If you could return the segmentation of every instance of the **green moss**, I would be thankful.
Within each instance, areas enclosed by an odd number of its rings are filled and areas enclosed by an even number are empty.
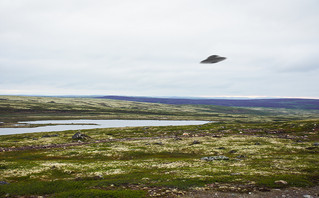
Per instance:
[[[79,190],[85,188],[87,185],[83,182],[67,181],[63,181],[58,181],[47,182],[39,181],[33,181],[25,182],[13,183],[5,185],[0,185],[0,195],[4,195],[8,193],[11,195],[42,195],[58,193],[66,191],[74,190],[79,189]]]
[[[130,198],[139,198],[146,197],[146,193],[144,191],[132,190],[103,190],[92,189],[88,190],[77,190],[60,193],[53,197],[60,198],[85,198],[89,197],[96,198]]]
[[[278,188],[287,187],[284,185],[280,184],[276,184],[275,181],[283,180],[287,182],[289,186],[304,187],[311,186],[314,184],[308,179],[310,178],[304,175],[297,175],[291,174],[289,175],[279,175],[267,176],[263,176],[258,178],[254,178],[257,183],[257,185],[264,186],[272,188]]]

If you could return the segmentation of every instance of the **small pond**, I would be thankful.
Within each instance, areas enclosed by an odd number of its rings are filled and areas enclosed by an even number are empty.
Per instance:
[[[0,128],[0,135],[20,134],[24,133],[43,132],[63,131],[70,130],[90,129],[103,128],[126,127],[152,126],[170,126],[193,125],[200,125],[205,124],[210,122],[208,121],[199,121],[177,120],[46,120],[44,121],[33,121],[19,122],[17,128]],[[29,126],[33,124],[42,125],[49,125],[45,126],[31,127]],[[25,125],[26,127],[20,127]],[[27,126],[30,128],[26,128]]]

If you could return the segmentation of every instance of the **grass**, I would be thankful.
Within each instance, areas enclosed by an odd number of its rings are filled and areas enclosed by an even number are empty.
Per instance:
[[[46,149],[30,149],[15,151],[0,152],[0,181],[5,181],[10,184],[0,185],[0,196],[10,195],[15,196],[78,197],[138,197],[180,195],[184,192],[214,186],[220,190],[229,190],[234,187],[239,186],[278,188],[290,186],[302,187],[318,185],[319,181],[319,147],[313,144],[319,141],[319,120],[315,111],[260,109],[237,109],[207,106],[190,106],[156,105],[132,102],[74,98],[51,98],[2,96],[0,103],[7,110],[1,112],[0,119],[4,118],[4,127],[21,120],[79,118],[131,118],[146,119],[159,118],[178,118],[214,120],[218,117],[219,122],[196,126],[131,127],[100,129],[80,130],[84,134],[89,135],[92,139],[85,140],[90,144],[68,146]],[[14,149],[18,147],[69,144],[74,142],[71,137],[76,131],[63,131],[63,132],[4,135],[0,136],[0,148]],[[210,161],[200,160],[206,156],[221,156],[227,156],[230,160]],[[276,185],[276,180],[284,180],[289,183],[285,186]],[[57,137],[42,137],[47,134],[57,134]],[[112,139],[117,141],[100,142],[95,141]],[[76,110],[81,113],[75,114]]]
[[[145,197],[146,192],[139,190],[110,190],[88,189],[82,189],[91,185],[90,184],[82,181],[50,181],[46,182],[40,181],[30,181],[28,182],[22,182],[18,184],[4,185],[0,185],[0,196],[3,196],[7,194],[15,196],[16,195],[47,195],[54,194],[54,197],[74,197],[78,198],[91,197],[108,197],[113,198],[136,197]]]

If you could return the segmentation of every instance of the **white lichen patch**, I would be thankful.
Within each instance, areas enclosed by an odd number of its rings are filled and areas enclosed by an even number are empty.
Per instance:
[[[102,172],[102,175],[110,175],[123,174],[127,172],[128,171],[124,171],[123,169],[112,169],[104,172]]]
[[[45,167],[55,167],[59,168],[68,166],[69,164],[68,163],[54,162],[45,162],[40,164]]]
[[[254,176],[268,176],[282,174],[299,174],[304,170],[319,162],[316,155],[305,155],[305,147],[311,144],[296,144],[291,140],[287,140],[276,138],[255,137],[251,136],[235,135],[237,136],[227,136],[219,138],[209,137],[182,137],[181,141],[173,138],[136,140],[105,143],[100,143],[84,145],[62,149],[52,149],[37,151],[38,153],[33,158],[31,154],[23,157],[30,157],[33,164],[26,166],[14,166],[17,168],[12,168],[10,163],[4,160],[0,161],[4,168],[0,170],[0,180],[4,178],[14,177],[29,176],[33,178],[50,179],[56,179],[53,174],[61,174],[61,178],[69,178],[99,176],[105,176],[121,174],[128,174],[145,171],[145,178],[153,178],[148,174],[164,176],[170,178],[197,178],[201,179],[219,177],[235,177],[239,181],[237,175]],[[215,156],[222,155],[229,157],[229,160],[219,160],[210,161],[200,160],[204,156]],[[122,130],[128,133],[134,133],[134,130],[128,128]]]
[[[190,162],[192,161],[180,161],[176,162],[171,162],[163,163],[153,164],[152,167],[153,168],[171,169],[175,169],[178,168],[178,169],[194,167],[199,167],[202,165],[198,163],[197,163],[194,161]]]
[[[19,177],[31,175],[39,173],[48,169],[45,167],[36,167],[32,168],[26,169],[28,168],[11,169],[7,170],[2,173],[4,178],[11,177]]]

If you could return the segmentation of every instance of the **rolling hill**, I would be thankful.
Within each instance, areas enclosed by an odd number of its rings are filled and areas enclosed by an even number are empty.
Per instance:
[[[129,101],[142,102],[154,103],[169,104],[180,105],[184,104],[199,105],[214,105],[223,106],[246,107],[262,107],[277,108],[300,109],[306,109],[319,110],[319,99],[299,99],[291,98],[269,99],[205,99],[201,98],[197,99],[185,98],[165,98],[145,97],[123,96],[115,96],[107,96],[95,97],[98,98],[109,99]]]

